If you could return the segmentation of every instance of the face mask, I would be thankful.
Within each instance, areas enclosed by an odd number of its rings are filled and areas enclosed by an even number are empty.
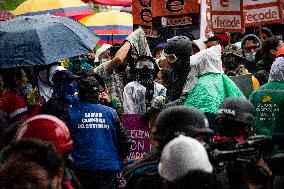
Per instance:
[[[145,66],[145,67],[141,69],[137,69],[137,78],[136,78],[138,82],[146,87],[147,86],[152,84],[154,80],[154,70],[150,69]]]
[[[101,64],[104,64],[108,62],[108,60],[106,59],[102,59]]]
[[[254,53],[245,53],[245,57],[247,61],[248,60],[250,62],[254,62],[255,60],[255,58],[256,52],[252,52]]]

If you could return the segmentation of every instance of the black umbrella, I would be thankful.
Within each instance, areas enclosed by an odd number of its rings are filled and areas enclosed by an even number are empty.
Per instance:
[[[14,19],[2,22],[0,22],[0,68],[5,68],[21,66],[47,65],[64,59],[87,53],[88,51],[93,50],[99,39],[94,33],[81,24],[69,18],[47,15],[38,15],[36,16],[26,16],[18,17]]]

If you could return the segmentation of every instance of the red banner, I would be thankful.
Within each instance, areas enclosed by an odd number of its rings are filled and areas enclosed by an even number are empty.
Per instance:
[[[244,26],[243,11],[243,0],[211,0],[211,17],[212,31],[215,32],[244,32],[245,28]]]
[[[282,0],[244,0],[244,15],[245,25],[246,27],[253,26],[257,26],[275,23],[278,23],[283,22],[282,4]]]
[[[198,25],[199,19],[199,9],[198,0],[154,0],[152,2],[153,26],[158,28],[163,27],[189,26],[196,25]]]

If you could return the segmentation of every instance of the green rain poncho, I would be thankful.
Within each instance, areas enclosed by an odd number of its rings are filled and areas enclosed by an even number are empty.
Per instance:
[[[198,78],[197,83],[189,93],[187,98],[184,104],[186,106],[193,106],[195,107],[204,113],[206,112],[215,114],[224,99],[233,96],[246,98],[243,94],[233,81],[227,76],[223,73],[221,55],[221,46],[217,45],[199,52],[191,57],[190,63],[191,61],[192,73],[194,76]]]

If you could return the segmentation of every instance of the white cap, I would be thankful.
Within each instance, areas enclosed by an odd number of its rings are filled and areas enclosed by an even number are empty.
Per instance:
[[[169,142],[163,149],[160,161],[158,168],[159,174],[165,179],[171,182],[184,176],[191,171],[203,171],[207,173],[213,173],[213,168],[209,160],[208,155],[205,149],[202,144],[195,139],[185,136],[181,135]]]
[[[102,47],[97,50],[95,56],[95,60],[93,61],[98,62],[99,62],[99,59],[98,59],[101,54],[105,51],[109,49],[111,46],[110,44],[103,44]]]

